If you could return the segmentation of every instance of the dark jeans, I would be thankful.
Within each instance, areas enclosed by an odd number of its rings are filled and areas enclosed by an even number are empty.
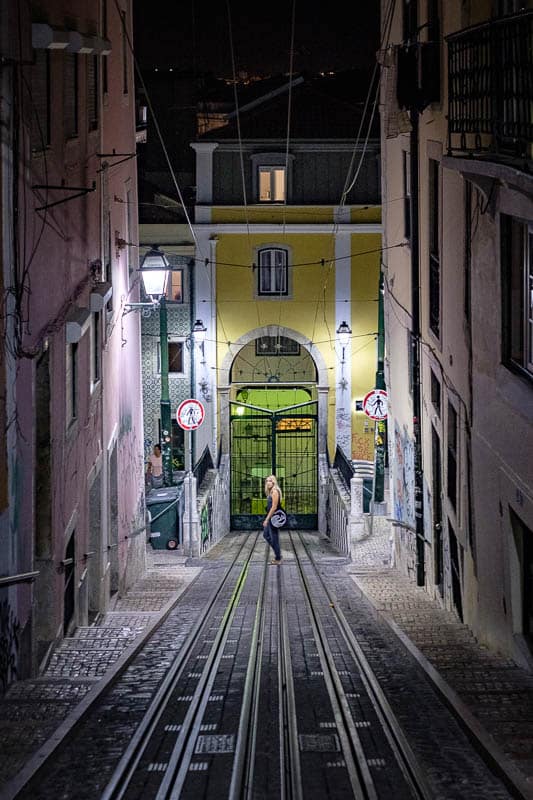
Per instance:
[[[276,560],[281,560],[281,553],[279,541],[279,533],[278,529],[274,528],[269,522],[268,525],[263,528],[263,536],[266,541],[273,549]]]

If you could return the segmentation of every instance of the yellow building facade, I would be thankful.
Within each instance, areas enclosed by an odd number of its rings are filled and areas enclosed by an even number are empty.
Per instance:
[[[376,384],[379,278],[381,258],[381,214],[376,149],[361,155],[371,160],[361,192],[367,202],[330,202],[342,198],[343,167],[350,162],[353,141],[293,141],[288,155],[280,140],[247,139],[238,146],[228,130],[228,142],[218,129],[210,137],[192,145],[197,152],[196,261],[195,314],[208,323],[203,379],[211,381],[213,402],[207,412],[213,419],[203,430],[204,442],[215,452],[229,453],[231,464],[231,526],[253,527],[264,508],[263,479],[275,471],[297,526],[317,528],[320,461],[331,463],[339,449],[347,460],[374,460],[374,425],[356,405]],[[238,202],[239,188],[235,170],[242,172],[246,202]],[[261,196],[266,181],[276,198]]]

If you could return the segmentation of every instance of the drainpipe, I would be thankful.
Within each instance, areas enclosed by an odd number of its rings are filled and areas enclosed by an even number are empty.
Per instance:
[[[411,283],[412,327],[410,345],[412,350],[411,369],[413,400],[414,469],[415,473],[414,499],[415,503],[416,553],[416,573],[418,586],[425,586],[425,565],[423,511],[423,474],[420,418],[421,410],[420,351],[420,278],[419,255],[419,112],[413,103],[410,109],[411,132],[410,137],[411,208]]]

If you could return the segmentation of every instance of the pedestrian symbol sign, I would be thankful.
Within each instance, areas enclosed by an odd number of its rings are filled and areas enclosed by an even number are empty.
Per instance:
[[[205,416],[205,410],[203,404],[197,399],[191,398],[183,401],[179,406],[176,413],[176,418],[179,426],[183,429],[188,431],[196,429],[202,424]]]
[[[387,417],[388,409],[388,397],[386,391],[379,389],[374,389],[366,394],[363,401],[363,412],[372,419],[377,420],[385,419]]]

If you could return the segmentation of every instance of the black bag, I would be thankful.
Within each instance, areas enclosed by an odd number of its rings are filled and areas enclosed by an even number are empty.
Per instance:
[[[279,508],[274,513],[270,519],[271,524],[276,528],[281,528],[285,526],[287,522],[287,515],[283,509]]]

